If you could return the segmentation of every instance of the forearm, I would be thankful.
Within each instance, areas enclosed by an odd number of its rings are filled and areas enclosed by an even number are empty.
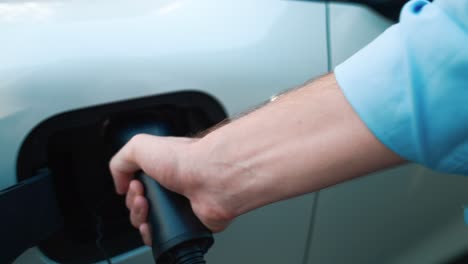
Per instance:
[[[206,157],[207,165],[213,170],[218,170],[220,179],[233,202],[233,214],[238,215],[266,204],[310,192],[378,170],[402,163],[402,159],[389,150],[376,139],[355,113],[342,94],[335,80],[334,75],[330,74],[303,87],[281,96],[276,100],[261,108],[214,131],[201,139],[195,144],[199,155]]]

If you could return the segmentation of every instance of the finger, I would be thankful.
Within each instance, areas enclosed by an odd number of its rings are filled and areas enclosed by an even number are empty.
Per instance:
[[[132,180],[129,185],[129,188],[126,197],[126,205],[128,209],[131,209],[133,204],[133,202],[136,196],[143,196],[144,194],[144,190],[143,186],[141,182],[137,180]]]
[[[145,245],[150,246],[151,246],[152,242],[150,230],[149,224],[147,223],[142,223],[144,224],[140,225],[139,230],[142,238]]]
[[[133,203],[133,207],[131,211],[130,218],[131,222],[134,227],[139,228],[140,225],[146,222],[147,222],[148,206],[147,199],[142,196],[136,196]]]
[[[148,139],[144,139],[145,135],[137,135],[132,138],[128,143],[117,152],[111,160],[109,165],[111,173],[113,178],[117,193],[124,194],[128,191],[129,183],[133,179],[135,172],[141,169],[138,163],[135,152],[140,149],[142,144],[141,141],[145,141]]]
[[[173,142],[182,143],[189,143],[194,142],[198,140],[197,138],[181,137],[177,137],[168,136],[164,137],[164,138]]]
[[[125,200],[125,204],[128,209],[131,210],[131,209],[133,205],[133,201],[135,196],[135,194],[131,187],[131,183],[130,185],[129,190],[126,195]]]
[[[177,168],[177,163],[178,157],[185,152],[180,150],[180,146],[188,146],[182,142],[189,142],[194,140],[186,138],[174,138],[160,137],[140,134],[133,137],[112,159],[110,163],[110,170],[113,177],[116,190],[119,194],[125,194],[128,190],[130,182],[137,171],[142,170],[155,179],[163,184],[167,188],[177,192],[181,192],[181,190],[177,190],[178,185],[163,179],[168,177],[168,175],[172,175]]]

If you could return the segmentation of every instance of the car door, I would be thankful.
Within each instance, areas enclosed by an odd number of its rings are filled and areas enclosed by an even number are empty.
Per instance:
[[[463,215],[464,208],[468,200],[468,177],[438,173],[414,164],[409,164],[400,167],[373,174],[366,177],[326,189],[317,194],[316,216],[313,227],[313,233],[308,253],[308,263],[409,263],[467,263],[468,231]],[[331,3],[330,8],[331,64],[335,67],[376,37],[386,28],[391,25],[390,21],[384,19],[360,6],[353,6]],[[392,1],[374,1],[384,3],[391,4]],[[356,39],[356,34],[362,37]],[[363,24],[369,25],[363,28]]]

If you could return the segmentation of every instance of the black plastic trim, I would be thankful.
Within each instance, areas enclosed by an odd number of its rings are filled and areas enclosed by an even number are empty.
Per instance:
[[[0,208],[2,212],[2,223],[0,226],[0,244],[2,248],[0,255],[0,263],[12,263],[14,259],[27,249],[36,245],[60,230],[63,226],[63,220],[57,202],[52,179],[50,172],[46,170],[41,170],[37,175],[21,182],[7,189],[0,191]]]
[[[33,177],[36,169],[46,167],[52,171],[59,207],[64,218],[64,228],[60,231],[41,243],[39,247],[46,256],[59,263],[88,263],[106,259],[106,255],[111,257],[142,246],[140,235],[130,224],[123,197],[116,195],[108,168],[108,163],[113,153],[109,149],[106,133],[110,124],[142,115],[172,126],[174,136],[188,136],[196,134],[226,119],[226,113],[221,104],[210,95],[196,91],[183,91],[111,103],[65,112],[46,119],[33,129],[22,144],[17,161],[17,176],[19,181]],[[101,249],[96,247],[97,239],[101,237]],[[104,255],[102,248],[106,249]]]
[[[220,103],[213,97],[205,93],[197,91],[182,91],[180,92],[170,93],[116,102],[85,108],[69,111],[55,115],[41,122],[31,131],[22,144],[17,161],[17,176],[19,181],[32,177],[37,169],[47,167],[43,165],[47,163],[47,150],[48,138],[53,134],[65,128],[81,127],[93,122],[101,122],[110,117],[124,113],[133,112],[161,106],[168,106],[182,108],[194,108],[202,110],[212,125],[216,124],[226,118],[226,112]],[[27,155],[33,153],[35,155]]]
[[[336,2],[353,3],[361,5],[365,5],[374,10],[386,18],[395,22],[398,21],[400,12],[405,3],[410,0],[298,0],[298,1],[321,2]]]

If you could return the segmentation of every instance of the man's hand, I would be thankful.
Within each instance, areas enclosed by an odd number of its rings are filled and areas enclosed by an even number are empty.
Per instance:
[[[228,211],[230,207],[222,202],[227,201],[226,192],[217,177],[204,163],[205,159],[196,147],[196,139],[187,138],[159,137],[141,134],[134,137],[113,157],[110,163],[110,169],[113,176],[117,192],[121,194],[126,194],[126,205],[130,211],[130,217],[132,225],[140,230],[145,244],[150,245],[151,241],[147,220],[148,208],[148,203],[144,195],[144,189],[141,182],[133,179],[135,173],[140,170],[151,176],[168,189],[186,196],[190,201],[194,212],[204,225],[215,232],[221,231],[227,226],[234,216]]]

